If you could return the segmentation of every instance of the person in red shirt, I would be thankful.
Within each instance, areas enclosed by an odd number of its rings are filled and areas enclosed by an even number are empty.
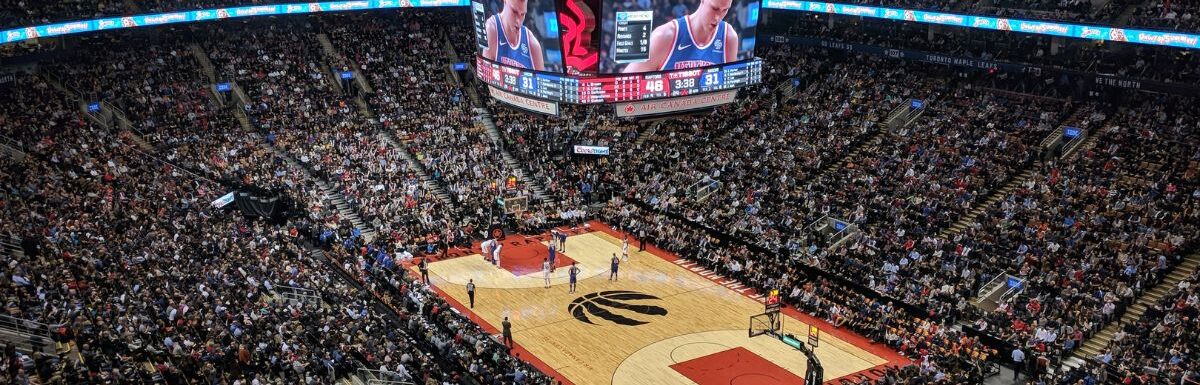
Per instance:
[[[1036,299],[1031,299],[1027,305],[1026,304],[1026,309],[1031,313],[1036,315],[1036,314],[1040,313],[1041,307],[1040,302]]]

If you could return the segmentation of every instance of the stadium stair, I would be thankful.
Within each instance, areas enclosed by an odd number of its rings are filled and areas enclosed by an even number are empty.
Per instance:
[[[896,127],[889,127],[889,122],[881,122],[878,116],[870,116],[865,120],[877,122],[874,127],[877,131],[868,138],[859,142],[854,145],[854,149],[839,161],[829,165],[818,174],[811,180],[823,180],[834,173],[839,172],[850,162],[859,158],[863,151],[874,147],[886,139],[895,135],[894,132],[907,127],[917,120],[923,115],[923,111],[929,108],[936,99],[930,99],[925,102],[925,107],[918,113],[912,115],[911,119],[904,119],[896,120]],[[884,119],[890,120],[899,114],[895,111],[900,111],[907,108],[912,104],[908,99],[904,99],[897,108]],[[803,94],[809,94],[810,92],[806,90]]]
[[[44,81],[53,88],[63,94],[69,95],[78,98],[80,94],[76,91],[65,86],[54,74],[45,71],[41,71],[38,73],[42,80]]]
[[[238,108],[233,108],[235,118],[238,122],[240,127],[246,132],[255,132],[254,128],[250,121],[248,116],[239,104]]]
[[[500,134],[498,129],[492,120],[489,112],[485,110],[480,113],[481,121],[494,143],[499,143],[498,148],[506,165],[509,166],[520,180],[524,181],[533,193],[533,197],[535,201],[547,201],[548,195],[543,185],[516,160],[506,148],[504,140]]]
[[[135,128],[123,111],[106,101],[102,101],[102,115],[98,116],[86,111],[84,97],[77,90],[67,87],[60,82],[55,74],[43,72],[41,78],[61,93],[73,99],[80,101],[82,117],[96,125],[110,131],[120,130],[120,137],[129,139],[141,149],[147,152],[155,153],[158,149],[143,139],[144,134]]]
[[[282,159],[294,169],[299,170],[305,175],[307,179],[312,180],[318,187],[322,194],[322,200],[332,203],[342,217],[351,222],[355,227],[361,231],[364,238],[368,243],[373,241],[377,237],[378,233],[372,224],[365,222],[357,212],[351,207],[342,194],[337,191],[332,184],[314,174],[309,167],[296,160],[284,151],[264,140],[263,142],[278,158]]]
[[[337,384],[340,385],[367,385],[356,375],[351,375],[347,377],[340,379]]]
[[[797,97],[799,95],[810,95],[820,86],[821,82],[812,82],[802,91],[790,86],[790,78],[784,82],[775,87],[778,93],[783,96],[782,101],[790,100]]]
[[[123,3],[126,11],[128,11],[128,14],[136,15],[146,13],[142,9],[137,3],[137,1],[131,0],[124,0]]]
[[[412,153],[406,142],[401,141],[396,138],[393,133],[384,130],[379,134],[379,138],[389,146],[401,149],[401,153],[410,168],[416,171],[422,182],[422,186],[431,191],[445,204],[451,207],[457,207],[443,186],[432,178],[422,163],[420,163]]]
[[[534,201],[548,201],[549,196],[546,191],[543,185],[516,160],[506,148],[504,139],[501,135],[497,127],[492,119],[490,111],[486,108],[475,91],[472,87],[464,87],[466,93],[475,106],[474,111],[480,123],[485,129],[489,137],[493,142],[503,158],[505,165],[512,169],[515,176],[525,183],[529,187],[532,192],[532,197]]]
[[[139,132],[141,131],[134,127],[122,110],[105,101],[102,104],[103,108],[113,112],[114,120],[117,129],[124,130],[132,130]]]
[[[885,127],[877,125],[877,132],[868,139],[861,142],[839,162],[835,162],[829,165],[818,174],[811,180],[823,180],[834,173],[839,172],[852,160],[858,159],[865,149],[872,148],[880,143],[885,139],[893,136],[890,130]]]
[[[951,238],[964,231],[981,215],[989,208],[994,206],[998,202],[1006,197],[1019,186],[1035,176],[1039,162],[1031,162],[1021,173],[1011,179],[1002,187],[984,198],[982,204],[978,204],[954,223],[940,232],[939,236],[945,239]],[[1059,127],[1050,134],[1042,142],[1042,146],[1045,147],[1060,135],[1067,124],[1077,121],[1087,110],[1076,105],[1059,123]],[[1091,148],[1095,143],[1099,135],[1091,135],[1079,149]],[[1017,97],[1025,97],[1021,94],[1004,91],[1006,96]]]
[[[651,125],[649,129],[644,132],[639,133],[638,139],[634,142],[633,147],[635,149],[641,149],[643,144],[649,138],[655,134],[659,129],[662,123],[663,122],[659,121]]]
[[[238,100],[235,108],[230,108],[244,131],[259,138],[266,147],[278,158],[284,160],[290,167],[303,173],[306,178],[314,182],[319,188],[322,194],[322,200],[333,204],[338,210],[341,217],[345,218],[361,231],[364,238],[367,242],[371,242],[377,237],[378,233],[374,226],[365,222],[357,212],[351,207],[342,194],[336,191],[329,182],[314,174],[310,168],[296,160],[284,151],[265,140],[257,131],[250,121],[243,108],[242,102]]]
[[[322,53],[325,58],[325,67],[330,69],[343,67],[350,70],[354,75],[353,80],[359,87],[363,93],[369,94],[374,93],[373,89],[367,80],[359,70],[360,66],[355,62],[347,57],[335,47],[328,35],[324,33],[317,33],[316,39],[321,48]],[[340,83],[336,87],[341,87],[338,74],[331,71],[330,75],[336,75],[329,78],[332,82]]]
[[[1072,356],[1066,359],[1063,364],[1069,367],[1077,368],[1094,359],[1097,355],[1101,354],[1111,341],[1118,329],[1122,326],[1136,322],[1147,309],[1159,301],[1182,281],[1187,278],[1200,264],[1200,252],[1194,252],[1189,255],[1166,276],[1163,281],[1141,295],[1136,302],[1125,311],[1118,322],[1112,322],[1100,331],[1086,340],[1081,348],[1075,351]]]
[[[369,121],[373,123],[377,122],[377,116],[369,106],[367,102],[362,96],[358,96],[353,99],[353,101],[359,110],[361,115]]]
[[[19,258],[24,257],[24,251],[21,245],[21,240],[15,236],[9,235],[0,235],[0,256],[9,257],[14,257]]]
[[[475,107],[474,111],[491,139],[495,143],[503,158],[505,165],[512,169],[516,177],[532,190],[532,197],[534,201],[557,201],[547,194],[546,189],[535,176],[527,171],[515,157],[507,150],[504,139],[497,128],[486,105],[480,98],[474,87],[465,85],[461,88]],[[443,35],[444,46],[447,58],[453,63],[459,62],[458,55],[448,37]]]
[[[189,45],[189,48],[193,56],[200,65],[202,73],[208,78],[209,82],[214,84],[218,82],[218,80],[214,66],[204,50],[199,44],[194,43]]]
[[[144,151],[153,153],[157,152],[157,148],[152,145],[145,140],[142,136],[135,132],[130,130],[125,130],[121,132],[121,135],[128,139]]]
[[[949,239],[967,229],[970,224],[989,207],[993,207],[996,203],[1008,196],[1012,191],[1035,175],[1035,169],[1029,168],[1024,171],[1016,177],[1012,178],[1001,188],[985,198],[982,204],[978,204],[953,224],[940,232],[939,236],[945,239]]]
[[[346,91],[341,82],[336,75],[332,69],[328,64],[324,66],[320,66],[321,70],[321,75],[332,88],[339,94],[345,95]]]
[[[19,142],[9,137],[0,135],[0,156],[10,157],[11,158],[18,161],[23,160],[27,155],[23,150]]]
[[[1079,146],[1075,148],[1071,151],[1064,155],[1063,159],[1069,162],[1076,160],[1084,153],[1095,146],[1101,135],[1092,134]]]
[[[100,117],[86,110],[86,101],[84,95],[76,89],[64,85],[57,74],[49,72],[41,72],[39,76],[53,88],[71,99],[79,101],[81,109],[81,115],[87,120],[109,131],[119,130],[135,133],[139,136],[144,136],[131,122],[123,111],[107,101],[101,101],[101,112]],[[154,152],[154,147],[143,141],[137,145]]]
[[[323,33],[319,33],[315,36],[318,42],[322,49],[322,51],[327,58],[335,58],[341,56],[340,52],[334,47],[330,39],[327,34]]]
[[[110,128],[111,111],[107,110],[102,110],[100,114],[95,114],[87,112],[87,103],[78,91],[65,85],[61,82],[56,74],[44,70],[38,72],[38,76],[45,82],[61,94],[64,95],[78,103],[83,118],[88,121],[98,126],[106,129]]]

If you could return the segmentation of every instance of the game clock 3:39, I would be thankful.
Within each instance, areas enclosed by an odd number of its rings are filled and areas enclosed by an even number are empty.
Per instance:
[[[743,87],[761,83],[761,60],[755,59],[709,67],[657,72],[603,76],[581,77],[510,67],[479,57],[477,61],[476,75],[486,83],[511,92],[554,102],[577,104],[611,103],[688,95]]]

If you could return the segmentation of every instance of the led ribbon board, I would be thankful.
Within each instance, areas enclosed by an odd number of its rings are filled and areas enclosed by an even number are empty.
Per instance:
[[[781,0],[764,0],[764,8],[813,12],[934,24],[1005,31],[1012,31],[1035,34],[1095,40],[1100,40],[1194,49],[1200,49],[1200,35],[1194,34],[1120,28],[1047,21],[990,17],[905,9],[867,6],[811,1]]]
[[[288,15],[317,13],[419,7],[449,7],[469,5],[469,0],[352,0],[322,2],[243,6],[184,11],[132,16],[99,18],[18,28],[0,31],[0,44],[4,44],[33,39],[108,30],[162,25],[255,16]]]

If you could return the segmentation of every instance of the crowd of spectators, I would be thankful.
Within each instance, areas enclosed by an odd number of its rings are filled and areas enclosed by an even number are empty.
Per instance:
[[[39,76],[24,76],[0,98],[0,129],[32,157],[0,160],[0,235],[35,241],[23,256],[4,255],[4,273],[13,283],[2,287],[7,314],[55,325],[55,340],[73,343],[80,359],[35,355],[14,370],[6,350],[4,379],[19,382],[36,371],[45,382],[92,383],[164,379],[169,382],[325,383],[361,366],[405,382],[458,383],[466,375],[484,383],[552,383],[406,272],[404,261],[472,239],[474,230],[495,219],[494,200],[532,192],[500,155],[510,151],[550,196],[517,221],[522,229],[539,232],[549,217],[581,217],[582,205],[603,204],[599,219],[756,289],[781,288],[787,304],[904,353],[916,365],[891,369],[877,383],[977,383],[1004,356],[958,323],[1033,353],[1038,364],[1030,381],[1065,383],[1097,375],[1093,368],[1052,375],[1048,367],[1123,312],[1142,291],[1158,283],[1194,244],[1200,217],[1200,148],[1192,99],[1155,97],[1122,108],[986,90],[975,77],[897,60],[843,55],[820,49],[760,47],[767,60],[786,62],[736,104],[697,115],[653,122],[623,121],[591,108],[568,108],[562,118],[530,117],[490,102],[473,111],[469,90],[450,70],[446,48],[469,40],[469,28],[432,29],[445,20],[424,11],[405,15],[292,19],[205,31],[202,45],[221,78],[235,82],[248,98],[244,108],[222,107],[205,91],[207,82],[187,47],[172,42],[134,43],[104,55],[78,55],[41,65],[78,97],[107,100],[127,113],[132,130],[157,146],[141,150],[122,129],[101,127]],[[1195,377],[1195,273],[1123,331],[1098,360],[1139,381],[1178,383]],[[306,213],[281,224],[252,220],[208,205],[231,186],[286,192]],[[1074,160],[1041,160],[1040,141],[1062,123],[1083,128],[1100,140]],[[1023,278],[1025,291],[986,313],[969,304],[983,284],[1005,274]],[[308,173],[329,183],[382,237],[369,241],[340,219]],[[836,248],[803,229],[827,215],[855,225],[862,231]],[[956,233],[944,233],[1023,170],[1033,172]],[[365,76],[375,91],[358,99],[332,73],[353,69]],[[911,125],[888,125],[889,112],[912,99],[927,102]],[[611,147],[609,157],[579,157],[570,150],[576,144]],[[452,197],[447,205],[417,177],[424,171]],[[324,53],[316,32],[326,32],[341,56]],[[501,134],[496,141],[478,116],[488,116]],[[856,277],[863,290],[848,290],[838,277]],[[315,293],[315,301],[288,297],[292,291]],[[232,117],[242,114],[251,122],[248,133]],[[302,164],[290,166],[274,149]]]
[[[926,100],[940,92],[939,80],[921,81],[922,71],[902,65],[893,66],[874,58],[856,58],[842,62],[822,62],[821,55],[801,55],[798,51],[795,60],[808,60],[811,73],[797,74],[811,84],[798,97],[782,101],[763,99],[754,106],[738,110],[734,116],[721,112],[693,119],[667,122],[644,142],[638,152],[622,154],[621,167],[641,173],[620,172],[622,184],[638,193],[637,197],[662,209],[674,210],[699,223],[724,224],[728,232],[744,235],[773,250],[788,246],[794,235],[787,229],[801,229],[820,217],[809,217],[812,212],[829,213],[830,208],[818,208],[808,212],[805,206],[804,184],[827,169],[838,164],[860,143],[886,130],[881,123],[892,109],[908,102],[906,97]],[[716,184],[715,192],[706,193],[699,187]],[[728,142],[742,143],[742,148],[726,146]]]
[[[224,7],[282,3],[292,2],[283,0],[140,0],[120,1],[116,0],[98,1],[74,0],[52,1],[22,0],[6,0],[0,3],[0,29],[47,24],[103,17],[111,17]]]
[[[1111,366],[1123,377],[1132,377],[1141,375],[1146,367],[1154,369],[1154,377],[1170,383],[1182,383],[1186,380],[1195,381],[1197,375],[1196,350],[1200,343],[1197,332],[1198,308],[1200,304],[1200,287],[1200,269],[1196,269],[1186,278],[1150,307],[1133,323],[1121,325],[1109,345],[1095,359]]]
[[[351,85],[332,79],[332,68],[327,68],[319,51],[320,47],[308,23],[298,23],[291,26],[263,33],[251,32],[239,39],[213,39],[206,51],[220,72],[236,81],[250,99],[245,108],[253,126],[269,145],[276,146],[331,184],[363,220],[381,234],[398,242],[409,243],[424,239],[427,233],[440,231],[446,222],[446,211],[417,178],[397,149],[386,146],[376,135],[343,89]]]
[[[43,137],[22,137],[30,156],[20,161],[4,157],[4,234],[34,241],[21,255],[6,255],[5,269],[13,284],[4,286],[8,314],[57,326],[52,330],[55,341],[72,341],[74,357],[64,358],[38,354],[29,363],[45,380],[54,383],[95,383],[148,382],[161,377],[178,384],[184,376],[205,382],[257,379],[261,382],[317,383],[328,365],[343,364],[341,354],[350,352],[350,340],[326,339],[332,347],[344,342],[341,352],[322,346],[310,338],[322,326],[377,322],[381,319],[332,307],[316,308],[270,300],[273,287],[283,285],[321,290],[331,302],[355,309],[362,304],[344,297],[353,292],[330,281],[329,274],[297,247],[287,229],[249,220],[210,207],[207,203],[222,193],[221,187],[143,155],[113,133],[85,122],[75,109],[61,110],[76,117],[69,126],[54,127]],[[18,123],[40,124],[37,109],[5,112],[5,118]],[[13,374],[25,369],[9,368]]]
[[[228,120],[229,114],[222,114],[215,98],[211,96],[211,83],[203,74],[189,49],[183,44],[160,43],[152,40],[162,36],[139,31],[103,39],[93,39],[72,50],[69,56],[59,58],[43,66],[43,72],[58,79],[88,102],[104,102],[122,111],[132,129],[153,145],[172,145],[164,142],[164,138],[184,138],[191,132],[218,129],[221,123],[214,120]],[[142,50],[124,49],[114,50],[118,46],[146,48]]]
[[[977,325],[992,334],[1036,350],[1064,354],[1080,347],[1080,341],[1114,320],[1146,289],[1154,286],[1194,246],[1200,198],[1197,134],[1191,111],[1175,108],[1176,99],[1156,98],[1120,112],[1110,122],[1096,126],[1101,143],[1072,162],[1048,162],[1035,169],[1036,173],[969,225],[962,238],[971,246],[985,269],[1026,279],[1025,293],[978,319]]]
[[[397,320],[376,312],[360,294],[298,245],[296,226],[329,242],[327,224],[338,225],[337,218],[298,218],[291,228],[246,221],[207,206],[219,193],[220,187],[170,166],[177,163],[208,176],[263,188],[309,191],[311,184],[266,149],[272,143],[298,154],[316,171],[349,166],[321,159],[333,153],[361,163],[368,182],[392,183],[390,190],[411,191],[408,180],[388,180],[377,173],[389,172],[411,178],[411,170],[389,169],[401,158],[352,133],[350,111],[318,104],[339,97],[321,87],[315,63],[297,64],[315,57],[300,44],[317,45],[300,34],[281,33],[243,51],[215,43],[207,47],[221,72],[245,87],[252,101],[247,111],[255,125],[266,128],[261,135],[239,131],[226,119],[218,129],[180,122],[178,130],[160,131],[162,163],[122,138],[123,134],[91,125],[70,98],[57,97],[53,88],[35,76],[20,79],[19,92],[6,93],[5,135],[25,140],[20,146],[39,158],[22,163],[4,163],[5,234],[32,239],[45,234],[47,254],[26,260],[6,260],[6,272],[14,281],[9,308],[13,315],[55,324],[66,323],[60,332],[72,336],[83,359],[76,361],[37,356],[36,363],[54,362],[41,378],[76,383],[147,380],[154,376],[213,383],[237,380],[260,383],[329,383],[334,372],[345,374],[351,359],[396,379],[442,383],[462,374],[442,367],[442,357],[452,346],[464,370],[490,382],[545,383],[545,377],[511,357],[483,331],[433,305],[398,309],[408,328],[389,326]],[[68,74],[67,86],[107,92],[114,99],[153,90],[172,80],[140,79],[132,75],[166,63],[154,59],[166,54],[161,46],[151,46],[150,64],[114,63],[48,63],[43,67]],[[318,290],[324,300],[319,306],[274,301],[273,284]],[[149,95],[136,103],[120,103],[123,109],[137,109],[148,120],[172,119],[186,114],[186,108],[146,108]],[[120,297],[104,314],[88,314],[84,320],[71,304],[87,306]],[[200,69],[189,58],[159,69],[172,76]],[[428,305],[441,300],[426,289],[409,293]],[[80,269],[55,270],[57,260],[81,260]],[[316,153],[296,142],[327,141]],[[316,194],[299,194],[303,202],[320,208]],[[95,197],[118,201],[119,206],[91,204]],[[354,249],[364,243],[341,229]],[[109,242],[130,245],[122,250],[97,246]],[[397,221],[413,220],[414,214],[393,212]],[[329,126],[294,128],[296,121]],[[312,120],[282,120],[283,112]],[[379,201],[357,202],[373,209]],[[433,353],[410,349],[418,343]],[[345,127],[328,135],[324,128]],[[233,116],[231,109],[213,112]],[[56,308],[40,305],[51,299]],[[441,208],[432,212],[450,217]],[[101,232],[94,226],[113,226]],[[89,77],[90,70],[105,76]]]
[[[913,383],[946,384],[978,383],[994,371],[995,364],[988,361],[998,353],[959,330],[956,326],[926,317],[918,317],[907,313],[889,301],[853,292],[821,276],[806,273],[798,260],[773,256],[731,239],[716,236],[666,212],[647,210],[648,206],[642,206],[619,197],[607,203],[599,216],[607,222],[655,246],[675,253],[725,276],[737,279],[761,292],[769,288],[779,288],[783,297],[781,302],[824,320],[835,327],[851,330],[879,344],[885,344],[907,356],[915,365],[903,368],[888,367],[885,376],[875,380],[875,384],[892,384]]]
[[[371,25],[361,28],[350,15],[327,28],[332,40],[340,47],[344,56],[337,60],[347,66],[355,65],[369,79],[375,92],[365,97],[372,111],[376,114],[380,130],[402,142],[428,175],[443,188],[457,207],[474,222],[489,221],[499,213],[493,213],[495,199],[529,193],[528,188],[505,163],[501,155],[500,144],[492,139],[471,108],[471,102],[460,85],[449,76],[450,60],[446,54],[446,32],[432,26],[449,22],[455,16],[423,11],[420,17],[412,17],[396,22]]]
[[[574,145],[606,147],[612,152],[629,151],[639,135],[638,124],[620,121],[607,115],[593,113],[593,109],[576,108],[565,112],[563,118],[531,119],[521,119],[517,113],[489,103],[493,112],[502,117],[504,123],[501,127],[507,140],[507,147],[526,169],[531,171],[541,182],[548,194],[570,205],[587,204],[602,202],[616,193],[618,187],[611,184],[611,178],[607,174],[609,157],[574,153]]]
[[[0,3],[0,28],[9,28],[45,24],[56,22],[84,19],[95,17],[118,15],[125,12],[125,3],[121,1],[98,1],[78,0],[56,1],[51,2],[31,0],[7,0]]]
[[[1095,44],[1089,41],[1052,39],[1046,36],[1001,34],[973,29],[957,28],[932,28],[927,25],[884,20],[868,21],[838,17],[830,24],[824,14],[814,18],[796,18],[779,32],[792,36],[801,36],[899,49],[910,49],[984,60],[1032,64],[1050,69],[1109,74],[1132,78],[1178,83],[1200,84],[1200,61],[1185,51],[1172,48],[1119,43]],[[1052,85],[1064,89],[1057,92],[1066,96],[1076,86],[1069,76],[1056,76]],[[1024,91],[1042,94],[1034,88],[1052,88],[1038,84],[1044,79],[1033,79],[1037,81],[1021,86],[1036,90]],[[1014,79],[999,79],[998,83],[1011,83]]]
[[[1150,27],[1158,29],[1170,29],[1191,32],[1200,30],[1200,2],[1193,0],[1182,0],[1170,1],[1152,0],[1139,5],[1128,21],[1128,25]]]
[[[981,0],[957,1],[935,0],[850,0],[853,3],[964,14],[973,14],[999,17],[1048,20],[1147,28],[1161,30],[1175,30],[1194,33],[1200,25],[1196,19],[1200,8],[1195,1],[1149,0],[1111,0],[1100,2],[1085,0],[1039,0],[1029,1],[1007,0]],[[1127,12],[1132,12],[1128,19],[1121,19]]]
[[[795,204],[768,205],[767,195],[743,186],[719,186],[730,197],[722,202],[693,197],[688,181],[714,181],[738,166],[740,161],[696,159],[722,153],[722,143],[749,132],[738,152],[774,155],[769,139],[780,135],[753,136],[758,112],[742,118],[721,109],[708,116],[686,118],[652,129],[638,128],[648,139],[637,150],[616,155],[619,161],[599,162],[610,169],[592,172],[614,182],[627,182],[628,199],[690,222],[691,234],[681,226],[664,229],[662,216],[625,228],[686,256],[709,256],[722,273],[753,282],[780,282],[762,278],[759,264],[772,259],[738,247],[715,253],[702,249],[715,240],[694,229],[707,229],[744,238],[772,252],[789,243],[772,243],[772,226],[747,226],[747,219],[772,215],[789,208],[809,209],[786,227],[830,213],[863,225],[864,231],[839,250],[819,250],[801,242],[809,266],[863,278],[866,287],[888,297],[927,309],[932,316],[951,323],[961,320],[1033,354],[1035,379],[1063,380],[1097,376],[1095,367],[1052,376],[1048,367],[1121,313],[1138,292],[1156,283],[1186,248],[1195,210],[1190,196],[1196,172],[1184,161],[1172,177],[1144,171],[1141,167],[1163,168],[1168,159],[1195,158],[1196,147],[1183,144],[1195,135],[1187,116],[1161,106],[1187,105],[1182,100],[1157,100],[1119,115],[1118,120],[1108,123],[1108,107],[1032,96],[1009,96],[953,81],[937,84],[937,75],[921,74],[921,81],[896,81],[915,91],[904,96],[927,98],[931,107],[913,126],[899,130],[876,129],[886,140],[844,144],[863,152],[834,174],[795,161],[785,173],[807,182]],[[1039,142],[1061,123],[1097,132],[1103,139],[1138,147],[1109,147],[1109,155],[1093,165],[1089,151],[1081,165],[1031,164],[1042,156]],[[1062,184],[1063,175],[1118,166],[1133,167],[1121,175],[1136,175],[1151,192],[1138,192],[1125,200],[1114,194],[1106,209],[1089,197],[1073,209],[1048,211],[1048,207],[1076,201],[1081,187]],[[1005,272],[1028,280],[1026,293],[984,315],[969,303],[983,284]],[[1021,171],[1032,167],[1036,172],[1007,199],[988,209],[963,233],[946,238],[938,234]],[[534,122],[517,125],[515,138],[532,142],[535,149],[565,145],[569,138]],[[780,167],[762,167],[763,158],[757,157],[752,169],[725,180],[746,184],[759,171],[769,180],[787,181],[770,174]],[[870,103],[840,103],[835,100],[813,106],[814,113]],[[1150,124],[1167,125],[1169,147],[1144,139],[1164,139]],[[765,118],[806,116],[802,113],[778,113],[773,106],[763,106]],[[853,325],[856,306],[830,311]],[[749,201],[774,210],[730,208]],[[587,170],[595,164],[574,162],[559,167]],[[835,71],[861,81],[868,72]],[[1110,181],[1086,174],[1076,177],[1094,183]],[[838,83],[818,83],[808,91],[832,88]],[[1129,125],[1137,125],[1133,135],[1115,135]],[[721,165],[720,173],[708,172],[698,165]],[[1117,258],[1101,257],[1107,250],[1123,250]],[[761,125],[769,130],[788,125],[775,122]],[[815,146],[827,155],[836,145]],[[1163,195],[1168,183],[1177,194]],[[748,123],[721,126],[726,120]],[[639,156],[661,160],[656,163],[640,160]]]

